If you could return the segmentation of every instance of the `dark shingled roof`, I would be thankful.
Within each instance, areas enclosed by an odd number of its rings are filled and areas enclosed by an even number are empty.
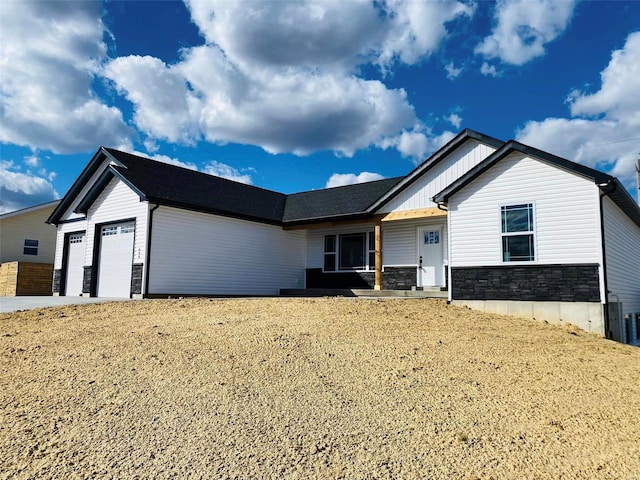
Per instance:
[[[276,224],[281,224],[286,198],[284,194],[236,182],[211,175],[152,160],[109,148],[103,148],[124,166],[111,166],[115,171],[144,195],[145,200],[154,203],[197,210],[209,213],[215,213]]]
[[[405,177],[393,178],[358,184],[304,192],[288,195],[283,218],[284,223],[292,224],[305,223],[314,219],[324,219],[328,217],[335,219],[342,216],[365,215],[369,206]]]

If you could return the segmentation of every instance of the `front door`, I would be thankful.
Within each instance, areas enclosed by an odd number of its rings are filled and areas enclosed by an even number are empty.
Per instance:
[[[419,268],[418,275],[418,281],[419,285],[424,287],[439,286],[444,286],[443,275],[443,268],[442,227],[432,226],[419,228],[418,235]]]

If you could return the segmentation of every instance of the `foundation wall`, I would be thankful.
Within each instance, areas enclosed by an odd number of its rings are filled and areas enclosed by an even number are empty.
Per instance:
[[[452,300],[453,305],[464,305],[476,310],[492,313],[508,315],[534,320],[545,321],[557,325],[571,324],[589,332],[605,335],[604,320],[604,309],[602,304],[594,302],[557,302],[515,301],[481,300]]]

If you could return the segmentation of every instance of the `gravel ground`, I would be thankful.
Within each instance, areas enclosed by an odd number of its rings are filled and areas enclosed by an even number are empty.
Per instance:
[[[640,349],[615,343],[577,329],[475,312],[433,300],[290,299],[223,300],[185,299],[66,306],[0,315],[0,478],[278,478],[640,479]]]

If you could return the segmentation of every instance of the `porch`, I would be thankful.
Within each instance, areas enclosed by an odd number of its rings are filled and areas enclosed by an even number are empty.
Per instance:
[[[425,288],[422,289],[408,290],[384,290],[360,289],[313,288],[299,289],[280,289],[280,296],[287,297],[351,297],[396,298],[438,298],[447,299],[447,291],[437,287]]]

